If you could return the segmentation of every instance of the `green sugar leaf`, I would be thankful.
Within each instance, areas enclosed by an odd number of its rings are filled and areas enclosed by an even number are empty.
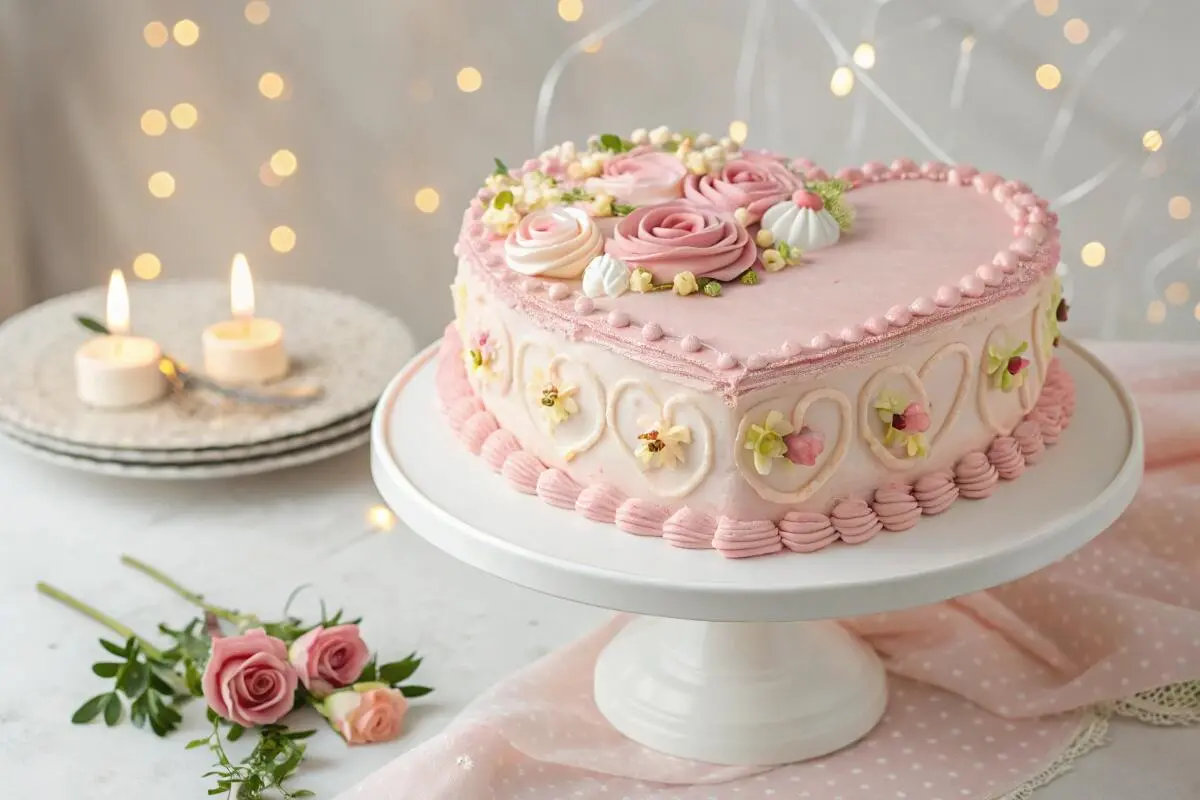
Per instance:
[[[495,175],[509,175],[509,170],[505,163],[500,158],[493,158],[495,168],[492,174]]]
[[[496,195],[492,202],[492,206],[497,209],[502,209],[512,205],[514,201],[514,197],[512,192],[508,190],[504,190]]]

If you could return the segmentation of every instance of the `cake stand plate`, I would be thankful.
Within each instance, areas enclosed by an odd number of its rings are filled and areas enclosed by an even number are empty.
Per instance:
[[[381,494],[404,521],[427,540],[457,558],[504,579],[562,598],[651,616],[633,621],[602,652],[595,671],[596,704],[618,730],[644,745],[674,755],[725,764],[778,764],[820,756],[854,742],[877,724],[886,703],[884,672],[876,656],[834,622],[814,622],[932,603],[1016,579],[1064,557],[1103,531],[1132,501],[1142,474],[1142,431],[1133,400],[1112,373],[1084,348],[1065,340],[1057,352],[1074,379],[1080,399],[1071,428],[1024,480],[1002,484],[986,502],[961,502],[903,534],[882,534],[863,547],[834,546],[814,554],[790,554],[734,561],[708,551],[674,549],[658,539],[633,536],[516,493],[478,457],[467,452],[440,418],[434,380],[433,347],[416,357],[390,384],[377,409],[372,431],[372,470]]]

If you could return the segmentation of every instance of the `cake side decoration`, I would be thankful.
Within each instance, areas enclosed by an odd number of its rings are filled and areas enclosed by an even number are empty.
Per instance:
[[[529,393],[535,404],[540,407],[549,426],[552,430],[578,412],[579,408],[576,398],[579,389],[572,385],[556,383],[546,372],[538,369],[534,373],[528,388]]]
[[[985,369],[990,378],[992,388],[1008,392],[1021,388],[1025,382],[1027,369],[1031,361],[1021,355],[1028,350],[1028,341],[1022,341],[1017,345],[1006,348],[994,345],[988,345]]]
[[[824,449],[825,436],[821,432],[804,426],[797,432],[783,437],[786,448],[786,457],[794,464],[801,466],[815,466]]]
[[[662,419],[656,420],[643,417],[642,426],[647,429],[637,436],[639,443],[636,454],[644,469],[664,469],[673,470],[685,461],[685,446],[691,444],[691,430],[685,425],[673,425]]]
[[[752,452],[754,467],[758,474],[764,476],[771,474],[775,460],[787,458],[788,450],[784,437],[792,433],[793,428],[779,411],[771,410],[762,424],[751,424],[745,436],[744,448]]]
[[[924,435],[931,425],[931,419],[923,404],[916,401],[910,402],[896,391],[884,389],[873,404],[878,416],[885,426],[885,433],[883,441],[885,447],[899,447],[904,457],[911,458],[928,456],[928,444]]]
[[[484,330],[474,333],[470,338],[472,347],[466,351],[466,359],[469,372],[486,380],[491,380],[495,378],[494,367],[497,361],[497,345],[495,339],[489,331]]]

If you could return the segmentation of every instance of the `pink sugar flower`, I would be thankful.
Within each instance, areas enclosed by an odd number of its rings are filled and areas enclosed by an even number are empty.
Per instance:
[[[931,424],[930,417],[921,404],[917,402],[913,402],[907,405],[903,411],[904,423],[903,430],[909,433],[922,433],[928,430]]]
[[[786,456],[792,463],[804,466],[814,466],[824,447],[824,436],[821,432],[811,429],[806,426],[796,433],[785,436],[784,441],[787,447]]]

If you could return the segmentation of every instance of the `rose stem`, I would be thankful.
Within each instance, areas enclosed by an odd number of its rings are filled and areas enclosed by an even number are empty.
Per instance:
[[[164,654],[144,638],[135,633],[132,629],[115,619],[59,589],[44,582],[39,581],[36,586],[38,592],[55,600],[73,609],[121,636],[124,640],[135,639],[146,654],[152,658],[161,659]]]
[[[243,615],[231,610],[208,604],[201,595],[188,589],[155,568],[131,556],[124,554],[120,557],[121,563],[140,572],[173,592],[190,603],[219,618],[242,627],[246,623],[257,623],[257,618],[252,615]]]

